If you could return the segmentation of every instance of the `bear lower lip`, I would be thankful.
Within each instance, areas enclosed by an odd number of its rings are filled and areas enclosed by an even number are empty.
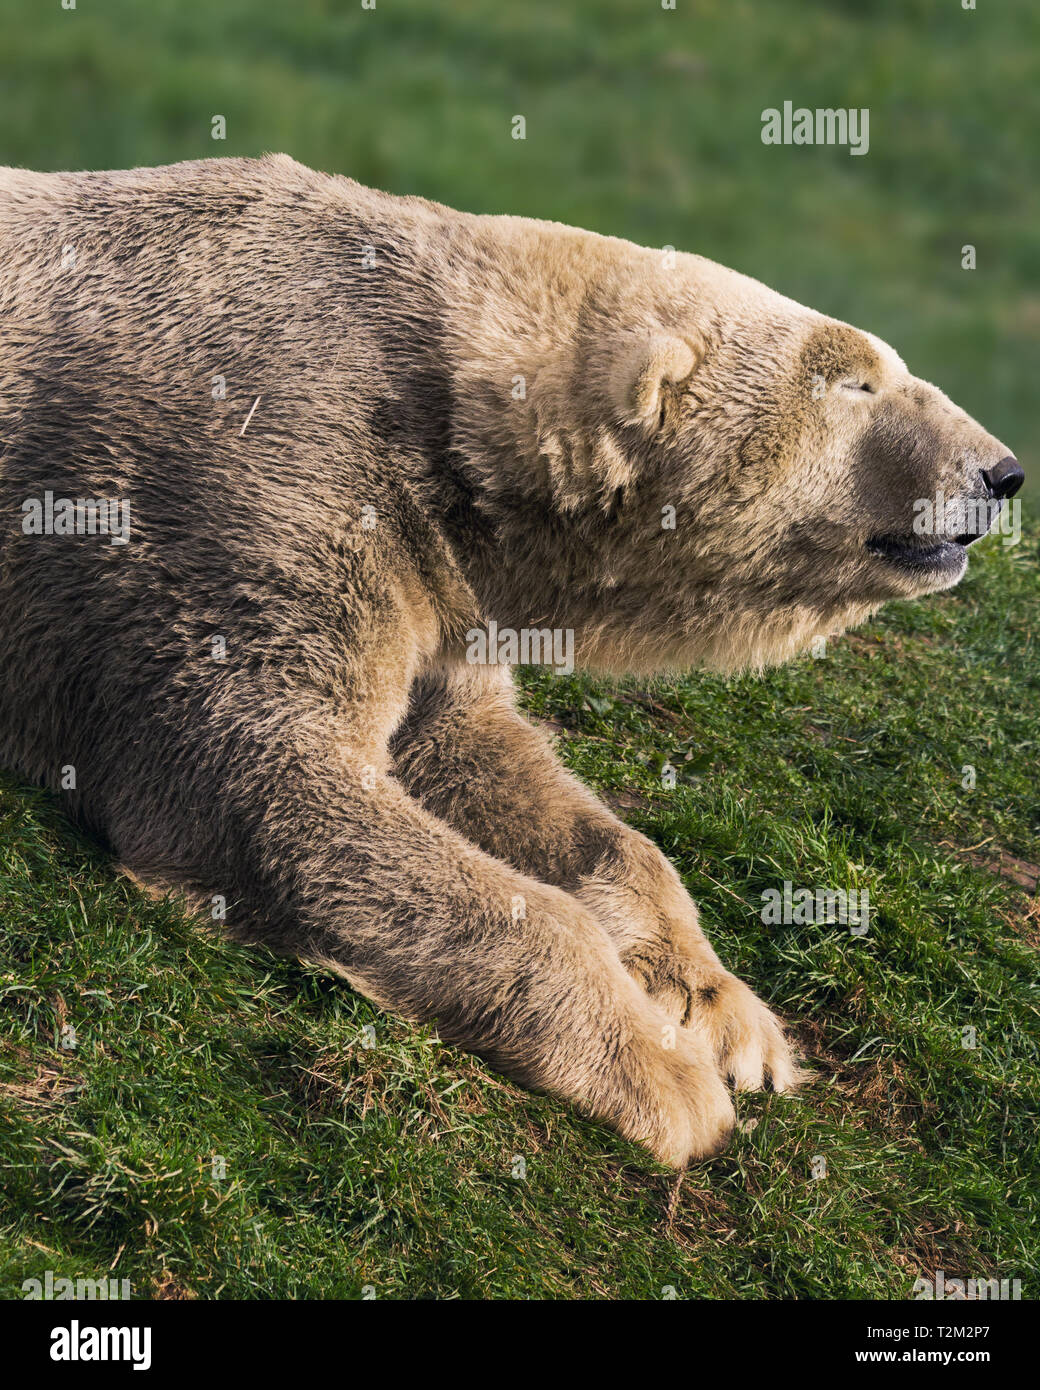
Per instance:
[[[965,547],[959,540],[947,540],[931,544],[923,544],[915,538],[892,536],[874,536],[867,541],[866,548],[870,553],[904,570],[936,572],[959,568],[964,561]]]

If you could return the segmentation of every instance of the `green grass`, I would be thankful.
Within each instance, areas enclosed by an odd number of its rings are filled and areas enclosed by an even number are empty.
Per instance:
[[[376,1010],[324,974],[224,943],[167,906],[142,899],[42,794],[0,783],[0,1295],[43,1273],[127,1277],[140,1294],[438,1297],[726,1297],[905,1297],[918,1273],[1018,1276],[1037,1295],[1040,1042],[1037,993],[1040,706],[1038,528],[1014,549],[989,541],[955,594],[894,610],[862,632],[768,677],[607,686],[528,673],[526,702],[557,729],[566,761],[675,858],[723,958],[789,1017],[818,1075],[799,1098],[741,1098],[742,1131],[727,1156],[675,1180],[638,1149]],[[76,12],[0,0],[0,161],[46,168],[112,167],[282,148],[308,164],[470,209],[539,215],[709,255],[884,337],[1013,448],[1037,477],[1040,197],[1035,171],[1040,13],[1027,0],[965,12],[952,1],[701,0],[668,14],[650,0],[380,2],[376,13],[322,0],[277,7],[236,0],[190,7],[176,0],[81,0]],[[760,111],[783,102],[871,107],[871,154],[761,146]],[[837,926],[763,926],[760,894],[788,879],[799,887],[868,888],[874,915],[866,938]],[[960,247],[978,246],[978,270],[960,270]],[[508,138],[513,114],[527,115],[527,141]],[[225,143],[208,137],[216,113],[229,121]],[[75,1049],[56,1045],[63,1024],[75,1025]],[[661,785],[665,760],[680,770],[674,790]]]
[[[223,942],[167,905],[144,900],[69,829],[46,796],[5,786],[0,794],[0,1162],[5,1182],[0,1288],[50,1269],[75,1277],[114,1269],[139,1291],[218,1296],[358,1296],[368,1284],[382,1297],[659,1297],[669,1285],[682,1297],[905,1297],[919,1273],[999,1274],[1032,1283],[1039,1260],[1037,900],[1013,882],[1040,860],[1037,709],[1040,570],[1035,531],[1013,550],[990,541],[957,593],[903,608],[827,651],[764,677],[608,685],[529,672],[524,689],[532,713],[551,720],[568,763],[659,843],[681,868],[720,954],[790,1018],[817,1077],[798,1098],[741,1097],[744,1125],[729,1154],[676,1180],[640,1151],[546,1097],[529,1096],[458,1052],[378,1011],[324,974]],[[839,925],[763,926],[761,893],[783,884],[869,889],[873,919],[864,938]],[[58,1031],[73,1023],[78,1046],[60,1048]],[[663,762],[680,769],[674,789],[662,785]],[[976,768],[975,790],[961,787],[966,764]],[[827,1177],[812,1179],[814,1157],[826,1158]],[[224,1157],[226,1177],[213,1178],[213,1155]]]

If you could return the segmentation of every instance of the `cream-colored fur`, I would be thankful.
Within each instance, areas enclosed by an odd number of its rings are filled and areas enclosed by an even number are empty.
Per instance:
[[[226,929],[326,963],[383,1006],[425,1021],[526,1084],[552,1090],[678,1165],[719,1148],[734,1122],[727,1086],[790,1088],[798,1073],[778,1020],[715,956],[675,870],[650,842],[621,823],[560,765],[543,736],[515,711],[509,671],[468,662],[469,635],[489,624],[570,632],[579,663],[608,671],[760,667],[863,618],[885,600],[945,587],[963,573],[963,536],[916,537],[913,500],[935,494],[984,496],[1008,451],[878,341],[696,256],[667,254],[545,222],[465,215],[421,200],[392,198],[276,157],[100,174],[0,173],[0,757],[8,768],[60,791],[70,812],[106,840],[139,882],[226,904]],[[131,519],[127,545],[25,529],[25,503],[45,494],[126,499]]]

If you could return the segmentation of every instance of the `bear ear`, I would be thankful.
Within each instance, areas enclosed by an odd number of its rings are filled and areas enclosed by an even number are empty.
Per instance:
[[[661,416],[666,386],[684,381],[690,376],[704,355],[703,345],[696,337],[654,336],[619,356],[611,372],[611,385],[614,402],[623,423],[634,425],[656,422]]]

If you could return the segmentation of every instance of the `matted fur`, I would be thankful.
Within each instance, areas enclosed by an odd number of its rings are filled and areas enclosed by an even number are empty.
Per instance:
[[[1009,452],[906,368],[887,346],[697,256],[676,257],[546,222],[464,215],[418,199],[388,197],[275,156],[93,175],[0,172],[0,759],[22,776],[53,788],[143,884],[179,890],[201,905],[226,899],[228,930],[328,964],[383,1006],[426,1021],[527,1084],[556,1091],[677,1165],[719,1147],[734,1121],[727,1085],[790,1087],[797,1074],[778,1021],[716,958],[671,864],[562,769],[543,737],[515,712],[508,672],[466,664],[466,633],[493,617],[501,626],[571,629],[579,662],[606,670],[760,667],[861,619],[886,599],[938,586],[879,560],[864,544],[871,535],[908,532],[911,500],[936,492],[978,494],[978,471]],[[24,533],[24,502],[54,497],[126,499],[129,540]]]

